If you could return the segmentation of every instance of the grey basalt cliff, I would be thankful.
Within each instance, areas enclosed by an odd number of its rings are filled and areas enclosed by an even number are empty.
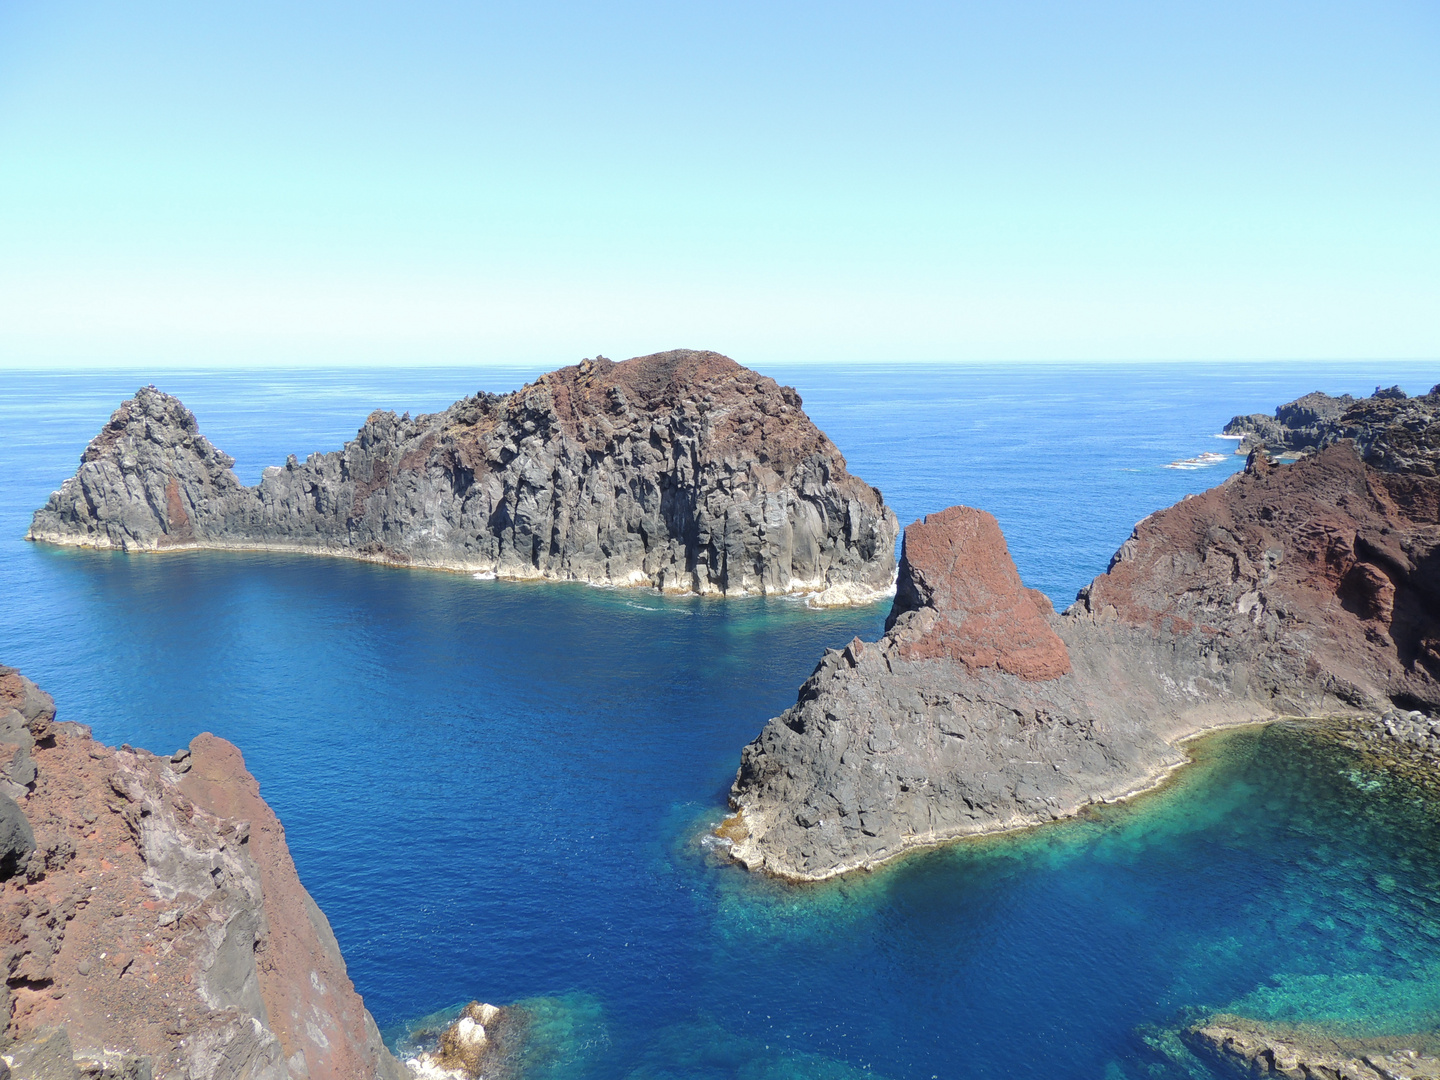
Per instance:
[[[344,449],[269,468],[254,488],[239,483],[231,459],[201,435],[194,416],[175,398],[148,387],[123,404],[85,451],[79,468],[35,515],[27,538],[55,544],[143,551],[185,548],[252,548],[324,554],[517,578],[543,578],[724,595],[814,592],[826,603],[869,601],[893,582],[898,524],[878,491],[849,473],[837,447],[805,416],[799,394],[714,352],[675,351],[614,363],[601,357],[550,373],[513,394],[466,397],[441,413],[411,417],[376,411]]]
[[[1111,562],[1063,615],[1021,584],[994,518],[975,509],[956,507],[906,528],[894,608],[882,639],[827,652],[792,706],[745,748],[731,795],[732,816],[719,831],[745,866],[789,879],[814,880],[877,864],[911,847],[1047,822],[1152,786],[1187,758],[1181,741],[1205,730],[1278,716],[1332,714],[1378,717],[1396,707],[1434,711],[1440,699],[1440,484],[1425,464],[1435,447],[1424,435],[1405,454],[1372,453],[1344,439],[1286,466],[1254,453],[1242,474],[1142,521]]]

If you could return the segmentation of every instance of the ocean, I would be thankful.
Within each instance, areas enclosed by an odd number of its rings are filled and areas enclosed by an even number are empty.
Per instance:
[[[526,1004],[537,1018],[525,1075],[538,1078],[1078,1078],[1209,1077],[1175,1033],[1217,1010],[1365,1033],[1402,1033],[1440,1025],[1440,816],[1433,805],[1296,729],[1278,725],[1211,738],[1168,788],[1080,821],[911,855],[877,872],[801,888],[755,878],[721,860],[703,839],[722,813],[741,747],[789,703],[825,648],[880,634],[887,606],[816,612],[790,599],[672,599],[641,591],[506,582],[324,559],[241,553],[135,555],[59,550],[22,542],[31,513],[74,469],[86,443],[137,385],[152,382],[183,399],[247,484],[289,454],[337,448],[374,408],[430,412],[476,390],[513,390],[538,369],[0,373],[0,662],[20,668],[55,696],[61,719],[88,723],[101,740],[170,752],[204,729],[236,742],[284,825],[302,880],[331,920],[359,992],[395,1045],[469,1000]],[[798,388],[812,417],[906,522],[959,502],[995,513],[1023,578],[1064,608],[1145,515],[1219,482],[1243,464],[1216,435],[1232,414],[1265,411],[1312,389],[1361,394],[1396,382],[1414,394],[1440,380],[1440,364],[1374,362],[1323,364],[892,365],[776,367],[765,372]]]

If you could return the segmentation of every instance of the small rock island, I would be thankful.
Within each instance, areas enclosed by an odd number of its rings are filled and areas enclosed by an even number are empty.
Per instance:
[[[717,353],[679,350],[614,363],[600,356],[550,373],[512,394],[467,397],[440,413],[413,417],[375,411],[344,449],[268,468],[257,486],[243,486],[232,471],[234,461],[201,435],[194,415],[176,398],[147,387],[122,404],[85,451],[78,471],[35,514],[27,539],[60,545],[140,551],[229,548],[310,553],[525,579],[545,578],[713,595],[812,593],[819,604],[870,602],[889,591],[894,579],[898,522],[878,490],[850,474],[838,449],[805,415],[798,393]]]
[[[722,827],[734,857],[749,868],[794,880],[817,880],[875,865],[910,848],[955,838],[1035,825],[1152,787],[1186,759],[1181,740],[1213,728],[1287,715],[1343,714],[1362,717],[1379,733],[1397,709],[1434,711],[1440,698],[1440,391],[1410,400],[1391,391],[1316,415],[1327,433],[1293,464],[1278,464],[1258,446],[1241,474],[1141,521],[1102,573],[1058,616],[1044,596],[1023,586],[993,517],[957,506],[906,528],[897,592],[882,640],[827,652],[790,707],[745,748],[730,799],[735,816]]]

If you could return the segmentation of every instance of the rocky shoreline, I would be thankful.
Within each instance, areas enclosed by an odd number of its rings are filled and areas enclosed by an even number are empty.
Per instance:
[[[1389,393],[1346,406],[1347,428],[1365,437],[1335,440],[1285,466],[1259,451],[1226,483],[1146,518],[1064,615],[1021,583],[993,517],[959,506],[906,528],[897,593],[884,637],[827,652],[787,713],[773,719],[743,752],[723,833],[733,857],[748,868],[791,880],[814,881],[873,867],[910,848],[1045,823],[1150,788],[1185,760],[1182,741],[1214,728],[1287,716],[1345,715],[1357,730],[1385,731],[1383,718],[1438,710],[1440,693],[1440,480],[1430,466],[1440,394],[1401,400]]]
[[[1432,1033],[1359,1039],[1328,1033],[1318,1028],[1264,1024],[1240,1017],[1220,1015],[1181,1031],[1181,1042],[1198,1056],[1232,1075],[1257,1078],[1274,1077],[1290,1080],[1440,1080],[1440,1035]]]
[[[1242,437],[1235,454],[1247,454],[1257,449],[1278,460],[1294,460],[1346,440],[1353,441],[1364,461],[1382,470],[1434,477],[1440,469],[1440,385],[1427,394],[1409,398],[1397,385],[1386,389],[1377,387],[1373,395],[1366,398],[1313,392],[1276,408],[1273,416],[1258,414],[1235,416],[1223,428],[1224,435]]]
[[[179,400],[148,386],[123,403],[84,452],[79,469],[35,514],[26,539],[57,545],[145,552],[203,549],[244,549],[324,555],[517,579],[546,579],[707,595],[810,593],[819,606],[874,602],[893,586],[897,521],[878,490],[851,475],[835,445],[805,416],[799,394],[716,353],[679,350],[614,363],[600,356],[550,373],[510,395],[477,394],[439,413],[415,417],[375,412],[344,449],[267,468],[258,486],[243,486],[232,471],[234,461],[201,436],[196,418]]]

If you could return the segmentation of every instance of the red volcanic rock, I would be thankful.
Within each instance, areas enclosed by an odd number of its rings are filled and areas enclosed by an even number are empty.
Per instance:
[[[994,668],[1030,681],[1054,679],[1071,672],[1070,654],[1043,614],[1050,606],[1047,598],[1041,609],[1035,592],[1023,586],[996,519],[987,512],[960,505],[925,517],[905,529],[896,602],[890,625],[906,610],[931,608],[936,616],[917,637],[906,637],[899,652],[907,659],[950,658],[971,669]]]
[[[1282,716],[1346,715],[1376,737],[1402,738],[1390,714],[1414,710],[1440,714],[1440,468],[1431,428],[1391,424],[1382,430],[1388,449],[1375,465],[1357,442],[1341,441],[1284,466],[1253,453],[1245,472],[1141,521],[1110,563],[1061,616],[1050,616],[1018,579],[994,519],[976,510],[953,508],[907,528],[896,601],[883,639],[826,653],[788,710],[744,749],[732,794],[732,856],[751,868],[809,881],[876,864],[911,846],[1050,821],[1149,787],[1186,759],[1180,742],[1212,728]],[[1402,737],[1430,739],[1430,719],[1412,715]]]
[[[199,1080],[244,1076],[267,1080],[400,1080],[406,1073],[384,1046],[350,980],[328,924],[299,881],[278,820],[265,804],[236,747],[209,734],[200,736],[174,759],[100,745],[82,725],[50,722],[54,703],[9,669],[0,669],[0,712],[17,705],[36,716],[41,733],[34,746],[35,780],[19,801],[37,842],[24,870],[0,886],[0,964],[4,965],[3,1034],[19,1043],[43,1041],[49,1029],[64,1028],[77,1061],[107,1062],[107,1075],[146,1075],[138,1062],[148,1058],[154,1077]]]
[[[311,1080],[349,1080],[375,1074],[375,1046],[367,1023],[373,1024],[351,982],[329,923],[301,883],[287,846],[283,826],[260,794],[258,782],[247,772],[241,752],[232,743],[204,732],[190,743],[192,766],[176,786],[198,806],[219,817],[248,822],[250,852],[258,869],[269,935],[257,964],[260,992],[272,1029],[279,1039],[286,1059],[302,1054]]]
[[[1440,665],[1431,653],[1431,643],[1440,636],[1440,568],[1440,480],[1426,475],[1387,472],[1367,466],[1350,443],[1340,443],[1290,465],[1276,465],[1255,453],[1243,475],[1144,519],[1117,554],[1109,570],[1081,592],[1081,605],[1089,612],[1159,632],[1201,634],[1226,643],[1251,638],[1250,650],[1261,654],[1277,643],[1281,666],[1292,656],[1295,670],[1286,677],[1297,684],[1326,680],[1347,698],[1374,703],[1387,698],[1440,706]]]

